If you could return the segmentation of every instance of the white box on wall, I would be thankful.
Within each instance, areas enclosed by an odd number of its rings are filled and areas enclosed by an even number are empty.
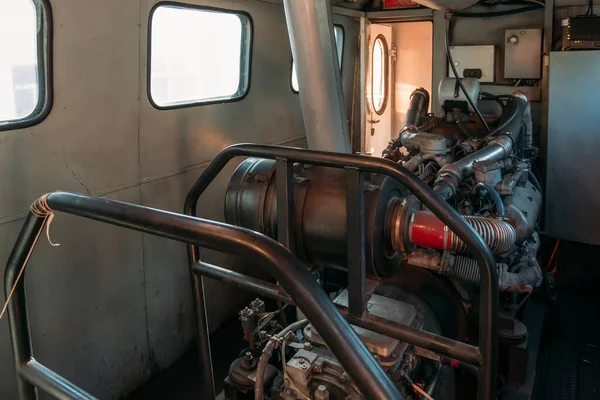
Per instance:
[[[505,31],[505,50],[504,73],[505,78],[510,79],[541,79],[542,41],[542,29],[511,29]]]
[[[453,46],[450,48],[454,63],[461,78],[464,77],[464,70],[481,70],[481,78],[479,78],[480,82],[494,82],[495,50],[495,45],[474,45],[472,46]],[[449,64],[448,67],[448,77],[455,77]],[[474,76],[466,76],[469,77],[476,77]]]

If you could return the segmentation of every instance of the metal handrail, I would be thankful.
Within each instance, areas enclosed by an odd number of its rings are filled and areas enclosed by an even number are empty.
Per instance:
[[[8,306],[9,325],[20,399],[33,400],[38,398],[36,387],[58,399],[92,400],[94,397],[34,360],[27,311],[24,275],[27,263],[50,213],[58,211],[198,246],[236,254],[252,260],[278,280],[297,305],[311,321],[342,365],[350,374],[359,388],[370,399],[403,399],[397,389],[326,294],[311,276],[306,265],[283,246],[262,234],[246,229],[225,224],[118,201],[64,192],[57,192],[40,197],[31,208],[37,211],[28,214],[11,253],[5,270],[5,290],[7,295],[15,288]]]
[[[498,288],[497,275],[494,258],[487,245],[476,231],[447,203],[426,184],[415,175],[401,166],[388,160],[363,156],[316,151],[289,147],[252,144],[237,144],[226,148],[215,157],[191,188],[185,200],[184,211],[186,215],[195,216],[199,198],[231,159],[238,156],[270,159],[278,161],[277,187],[278,203],[284,205],[285,212],[289,212],[290,198],[294,193],[285,193],[291,189],[289,178],[292,163],[296,162],[319,166],[348,169],[353,168],[361,171],[385,175],[401,183],[456,234],[468,247],[477,260],[481,277],[480,282],[479,336],[478,345],[471,356],[481,361],[480,375],[478,392],[480,400],[492,399],[496,396]],[[214,394],[214,385],[207,323],[202,275],[191,274],[197,325],[197,334],[203,367],[202,378],[207,397]],[[188,245],[188,259],[191,271],[200,262],[198,246]],[[415,345],[416,338],[407,336],[410,332],[399,327],[395,332],[407,335],[405,341]],[[278,220],[286,224],[289,219],[289,215],[278,215]],[[356,321],[361,318],[351,315],[351,320]],[[285,199],[279,198],[281,193],[286,197]],[[288,172],[281,175],[279,171]]]

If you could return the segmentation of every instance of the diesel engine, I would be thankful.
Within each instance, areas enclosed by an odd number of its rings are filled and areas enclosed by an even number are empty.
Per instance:
[[[474,110],[457,87],[456,80],[448,78],[441,82],[438,93],[444,116],[428,115],[430,94],[419,88],[412,93],[403,128],[381,156],[413,172],[460,214],[483,239],[495,257],[500,301],[499,330],[499,382],[506,386],[518,386],[522,379],[527,350],[528,329],[520,320],[521,307],[534,290],[542,285],[544,278],[536,257],[540,244],[536,229],[542,203],[542,188],[531,167],[538,150],[534,147],[530,105],[523,91],[498,97],[482,92],[476,79],[462,80],[473,98],[494,102],[502,113],[496,119],[489,118],[490,133],[473,116]],[[366,174],[363,184],[362,214],[355,218],[364,218],[367,309],[370,314],[407,326],[469,343],[477,339],[480,271],[476,260],[465,243],[396,180],[376,174]],[[248,346],[231,365],[225,384],[225,399],[365,399],[309,320],[291,307],[258,298],[238,313]],[[291,209],[293,232],[288,232],[294,253],[310,265],[314,277],[337,305],[348,306],[348,196],[344,170],[296,163],[289,181],[295,197]],[[415,399],[452,399],[473,397],[478,370],[474,366],[354,325],[357,334],[403,395]],[[252,229],[274,238],[278,238],[278,200],[276,160],[249,158],[240,164],[230,180],[225,201],[225,215],[228,223]]]

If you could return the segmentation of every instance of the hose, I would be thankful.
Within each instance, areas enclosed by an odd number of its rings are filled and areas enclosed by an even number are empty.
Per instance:
[[[490,100],[494,100],[500,106],[503,112],[505,105],[501,100],[501,98],[497,96],[487,92],[481,92],[481,96],[482,95],[484,99]]]
[[[442,260],[453,260],[453,262],[448,262],[448,266],[446,267],[450,272],[447,274],[461,281],[474,285],[478,285],[480,281],[480,274],[476,266],[476,260],[470,258],[459,256],[454,257],[456,258],[442,258]],[[507,266],[504,264],[497,264],[499,270]]]
[[[307,326],[309,322],[307,319],[303,319],[289,325],[278,333],[274,335],[280,339],[284,338],[289,332],[294,332]]]
[[[516,233],[513,227],[506,222],[496,219],[473,216],[464,216],[465,220],[479,233],[482,238],[488,245],[491,251],[495,254],[503,254],[509,251],[515,245],[516,239]],[[453,231],[449,232],[450,240],[450,250],[459,253],[469,253],[468,247]]]
[[[504,120],[503,122],[491,132],[490,132],[488,136],[494,136],[502,132],[517,116],[519,111],[518,105],[515,106],[516,103],[512,103],[511,100],[515,101],[523,101],[518,98],[512,96],[508,97],[507,108],[509,104],[513,106],[509,114],[505,118],[504,108],[503,111],[502,120]]]
[[[278,345],[278,340],[274,335],[268,342],[263,351],[259,360],[256,371],[255,384],[254,392],[255,392],[254,400],[264,400],[264,378],[266,367],[271,357],[273,352]]]
[[[491,130],[480,111],[474,103],[464,85],[459,75],[454,62],[450,49],[450,20],[451,19],[447,18],[446,23],[445,47],[448,60],[454,75],[470,106],[475,112],[488,133],[491,133]]]
[[[542,186],[536,175],[532,172],[531,171],[528,175],[529,179],[531,182],[536,188],[540,193],[544,193],[543,192]]]
[[[423,87],[418,89],[414,90],[410,97],[406,116],[404,124],[399,134],[400,145],[401,144],[408,147],[408,141],[421,131],[418,127],[422,118],[426,115],[429,105],[429,94]]]
[[[497,214],[497,217],[501,218],[505,218],[505,208],[501,198],[495,188],[488,184],[484,183],[479,183],[475,185],[473,190],[477,192],[481,190],[487,191],[487,195],[494,201]]]
[[[309,322],[306,318],[289,325],[276,334],[271,337],[265,346],[257,365],[255,381],[254,394],[255,400],[264,400],[264,376],[267,365],[272,356],[274,350],[278,347],[280,342],[285,338],[288,333],[296,331],[305,327]]]
[[[481,276],[478,267],[478,261],[472,258],[460,255],[455,255],[449,252],[445,252],[441,254],[437,251],[422,249],[417,249],[408,255],[407,263],[412,266],[428,269],[440,274],[454,278],[463,282],[475,285],[480,285]],[[541,285],[543,278],[541,269],[535,258],[525,259],[510,272],[506,263],[497,263],[498,283],[499,290],[503,292],[522,293],[529,293]]]
[[[418,211],[411,214],[405,222],[396,224],[398,228],[404,229],[403,224],[408,223],[408,238],[412,244],[427,248],[449,251],[456,253],[468,253],[470,248],[452,231],[440,220],[432,213],[425,211]],[[494,254],[503,254],[509,251],[516,244],[516,233],[513,227],[506,222],[499,219],[490,218],[486,218],[478,216],[462,216],[479,234],[483,240]],[[394,248],[398,247],[398,244],[393,244]],[[400,214],[397,218],[403,218]],[[402,235],[397,235],[397,237],[402,237]]]
[[[500,291],[519,293],[530,293],[535,288],[540,286],[542,282],[542,274],[540,266],[534,258],[521,264],[521,268],[514,272],[508,271],[508,265],[503,263],[497,263],[498,271],[499,287]],[[442,268],[448,272],[447,274],[462,281],[476,285],[480,284],[480,276],[477,263],[477,260],[461,256],[452,256],[446,253],[442,258]]]
[[[419,89],[414,90],[410,97],[409,102],[409,106],[407,110],[404,126],[414,125],[415,126],[419,126],[422,118],[426,115],[428,110],[430,97],[426,89],[422,88],[417,88]]]

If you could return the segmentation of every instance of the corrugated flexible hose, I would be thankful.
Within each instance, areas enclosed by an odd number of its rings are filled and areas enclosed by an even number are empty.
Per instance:
[[[410,241],[414,244],[423,247],[449,251],[455,253],[468,253],[469,249],[465,243],[441,221],[432,213],[424,211],[417,211],[410,217],[408,233]],[[476,216],[463,216],[468,223],[477,231],[494,254],[502,254],[507,252],[515,245],[516,239],[516,233],[513,227],[505,221],[499,219]]]

